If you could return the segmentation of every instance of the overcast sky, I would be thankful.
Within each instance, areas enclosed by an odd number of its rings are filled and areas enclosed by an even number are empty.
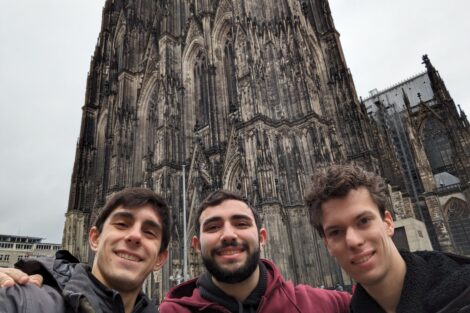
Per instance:
[[[12,1],[0,0],[0,98],[0,234],[19,234],[46,238],[46,242],[61,242],[76,145],[79,133],[82,106],[84,101],[86,79],[90,60],[100,28],[101,11],[105,0],[18,0]],[[470,1],[466,0],[394,0],[329,0],[337,28],[340,33],[345,56],[354,78],[358,95],[367,97],[369,91],[375,88],[381,90],[420,72],[425,69],[421,62],[422,55],[427,53],[445,81],[455,101],[470,115],[470,96],[469,89],[470,65],[468,58],[470,47],[469,35],[470,27]]]

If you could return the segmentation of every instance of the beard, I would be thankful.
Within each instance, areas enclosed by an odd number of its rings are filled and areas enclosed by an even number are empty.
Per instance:
[[[234,270],[228,270],[223,268],[217,264],[214,257],[218,249],[211,250],[210,256],[206,256],[202,253],[202,259],[205,266],[207,270],[216,280],[220,282],[232,284],[241,282],[249,278],[253,273],[256,269],[259,263],[260,257],[260,250],[259,245],[253,253],[248,253],[248,257],[244,264],[240,267]],[[234,242],[223,243],[222,248],[231,246],[235,247],[242,246],[245,251],[249,251],[247,245]]]

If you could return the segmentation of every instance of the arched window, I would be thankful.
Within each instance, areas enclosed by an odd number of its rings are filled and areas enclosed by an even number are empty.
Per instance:
[[[279,80],[278,74],[276,70],[276,61],[275,48],[273,44],[269,43],[266,47],[266,85],[268,101],[270,107],[273,108],[280,104],[280,96],[279,92],[280,88],[279,84],[280,78]]]
[[[123,69],[124,65],[125,44],[125,28],[121,27],[116,37],[115,44],[116,61],[117,63],[118,71],[120,71]]]
[[[426,154],[430,163],[433,173],[435,174],[443,172],[449,172],[455,174],[454,171],[452,159],[452,150],[446,130],[440,122],[433,118],[430,118],[425,121],[421,132]]]
[[[226,185],[223,187],[229,190],[235,191],[240,194],[244,193],[243,192],[243,178],[244,174],[242,170],[240,162],[242,162],[240,158],[236,158],[238,159],[230,165],[230,169],[228,172],[228,176],[226,181]]]
[[[108,141],[108,115],[107,111],[103,111],[105,112],[99,117],[97,133],[97,142],[96,146],[97,150],[97,154],[94,172],[96,176],[95,180],[100,191],[99,198],[100,196],[100,201],[103,200],[107,191],[108,181],[109,166],[110,152],[110,147]]]
[[[226,43],[224,49],[224,63],[225,79],[227,90],[227,96],[229,103],[229,111],[231,112],[235,111],[238,106],[237,103],[237,88],[236,79],[235,56],[234,51],[232,43],[230,38]]]
[[[448,223],[456,249],[457,249],[457,253],[465,255],[470,255],[470,211],[467,203],[457,198],[453,198],[448,201],[446,208]]]
[[[196,128],[200,128],[206,126],[209,121],[209,88],[208,83],[209,81],[207,63],[204,55],[201,51],[196,57],[196,61],[194,67],[194,98],[196,106]]]

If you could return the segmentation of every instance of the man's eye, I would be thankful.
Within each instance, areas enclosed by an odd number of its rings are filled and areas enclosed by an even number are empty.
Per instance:
[[[246,222],[240,222],[236,224],[238,225],[236,226],[244,228],[245,227],[249,227],[250,225]]]
[[[330,237],[334,237],[338,236],[340,232],[338,231],[340,230],[330,230],[332,231],[328,231],[327,236]]]
[[[149,236],[153,237],[157,237],[157,234],[153,231],[145,231],[144,233]]]
[[[216,231],[220,228],[219,227],[218,225],[209,225],[205,227],[205,231],[211,232]]]
[[[127,224],[123,222],[115,222],[114,225],[119,228],[126,228],[127,226]]]
[[[364,217],[360,219],[359,220],[359,225],[365,225],[369,223],[370,219],[368,217]]]

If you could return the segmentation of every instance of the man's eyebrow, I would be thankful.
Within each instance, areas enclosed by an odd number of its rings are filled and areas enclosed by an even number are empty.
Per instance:
[[[120,211],[115,213],[110,217],[111,219],[120,218],[129,219],[133,220],[134,219],[134,215],[130,212],[124,211]],[[157,229],[162,229],[162,227],[158,222],[151,220],[145,220],[143,224],[148,227],[159,228]]]
[[[365,211],[361,213],[355,217],[355,219],[356,221],[367,216],[371,215],[371,212],[367,211]]]
[[[134,215],[132,213],[125,211],[114,212],[110,217],[111,219],[118,218],[134,219]]]
[[[248,215],[242,214],[236,214],[231,217],[231,220],[239,220],[243,219],[243,220],[247,219],[245,220],[250,220],[250,221],[254,219]]]
[[[230,220],[253,220],[253,218],[248,215],[242,214],[237,214],[230,217]],[[222,218],[218,216],[213,216],[215,217],[211,217],[203,221],[202,225],[204,226],[205,225],[212,222],[217,222],[222,220]]]
[[[222,219],[222,218],[218,216],[213,216],[215,217],[211,217],[203,221],[202,225],[204,226],[205,225],[209,223],[214,222],[221,221]]]

